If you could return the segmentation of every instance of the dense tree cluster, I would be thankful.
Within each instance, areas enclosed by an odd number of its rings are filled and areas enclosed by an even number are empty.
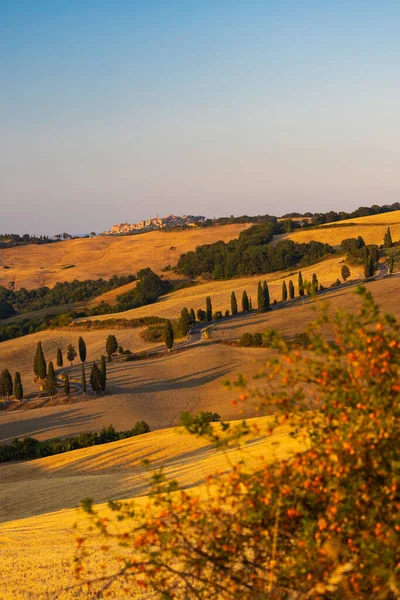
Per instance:
[[[361,217],[384,213],[400,210],[400,202],[396,202],[390,205],[381,205],[383,206],[374,205],[370,207],[360,207],[354,211],[348,213],[344,211],[339,212],[333,211],[329,211],[326,213],[314,213],[308,212],[304,213],[294,212],[285,214],[282,218],[288,219],[293,218],[311,218],[311,219],[308,225],[313,226]]]
[[[42,287],[30,290],[23,288],[16,291],[0,286],[0,318],[8,318],[7,315],[3,316],[4,308],[4,304],[12,305],[14,309],[19,312],[24,312],[42,309],[48,307],[74,303],[86,300],[93,298],[131,282],[135,280],[134,275],[124,276],[119,276],[115,275],[108,280],[104,279],[66,282],[59,282],[52,288],[46,287]],[[12,317],[14,313],[8,315]]]
[[[43,235],[38,236],[27,234],[23,234],[22,236],[18,234],[10,234],[6,233],[4,234],[0,234],[0,249],[12,247],[20,245],[35,244],[45,244],[54,242],[55,240],[51,239],[47,236]]]
[[[0,446],[0,463],[12,460],[21,460],[34,459],[66,452],[73,450],[116,441],[150,432],[150,426],[145,422],[140,420],[132,429],[123,431],[117,432],[112,425],[105,427],[98,433],[83,433],[75,437],[42,441],[29,437],[20,440],[16,439],[9,445],[4,445]]]
[[[315,263],[326,255],[334,252],[330,245],[314,241],[302,244],[298,244],[290,240],[282,240],[274,246],[268,245],[276,231],[275,221],[271,220],[265,223],[253,226],[241,233],[238,238],[227,243],[220,241],[210,245],[198,246],[196,250],[183,254],[178,261],[177,270],[186,275],[192,277],[202,276],[208,279],[229,279],[237,276],[261,274],[292,268],[299,265],[307,265]]]
[[[127,310],[155,302],[159,297],[171,291],[172,287],[169,281],[166,281],[161,278],[149,268],[146,268],[139,271],[137,275],[138,281],[137,285],[127,293],[117,296],[118,304],[116,308],[119,311]]]

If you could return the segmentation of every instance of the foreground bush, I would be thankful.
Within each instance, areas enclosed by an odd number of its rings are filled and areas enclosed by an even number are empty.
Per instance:
[[[21,460],[34,459],[66,452],[77,449],[89,447],[95,445],[102,444],[140,435],[151,431],[149,426],[145,421],[138,422],[131,430],[117,432],[112,425],[103,428],[99,433],[94,432],[80,434],[75,437],[70,437],[62,439],[54,439],[42,441],[29,437],[22,439],[16,439],[9,445],[4,445],[0,446],[0,463],[15,460]]]
[[[277,336],[272,340],[279,353],[259,376],[260,388],[254,393],[247,391],[243,377],[236,383],[244,388],[239,399],[244,402],[254,394],[264,409],[274,415],[270,432],[284,424],[293,437],[303,440],[306,449],[283,460],[268,464],[260,458],[259,468],[250,472],[245,463],[231,464],[228,475],[210,476],[208,480],[213,486],[206,501],[196,492],[179,491],[177,483],[165,481],[161,472],[154,475],[154,495],[145,508],[127,503],[110,503],[119,521],[99,518],[89,500],[84,504],[99,532],[98,544],[105,552],[104,562],[114,566],[114,573],[99,580],[97,585],[109,589],[116,580],[123,579],[127,597],[137,584],[162,599],[180,598],[223,599],[239,598],[305,600],[395,599],[400,597],[400,471],[399,419],[400,415],[400,344],[398,327],[392,317],[380,314],[370,295],[360,288],[363,303],[357,316],[338,311],[333,317],[325,310],[309,330],[310,344],[307,349],[295,349]],[[257,428],[248,424],[213,424],[193,419],[187,424],[190,433],[201,435],[218,446],[226,447],[257,432]],[[84,536],[78,538],[77,573],[83,575],[89,547]],[[85,578],[95,578],[94,573],[86,573]]]

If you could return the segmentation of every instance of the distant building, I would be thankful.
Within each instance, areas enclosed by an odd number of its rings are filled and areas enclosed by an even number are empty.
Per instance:
[[[124,235],[136,232],[164,229],[182,226],[193,226],[206,220],[206,217],[202,216],[189,215],[177,216],[169,214],[165,217],[159,217],[158,215],[153,219],[143,220],[138,223],[131,224],[127,222],[118,224],[111,227],[110,231],[106,231],[101,235]]]

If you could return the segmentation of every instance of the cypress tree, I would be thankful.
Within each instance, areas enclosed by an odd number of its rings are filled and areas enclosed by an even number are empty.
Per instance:
[[[313,273],[312,278],[312,292],[313,294],[317,292],[318,290],[318,281],[317,277],[315,273]]]
[[[293,300],[295,296],[295,292],[294,285],[292,279],[291,281],[290,279],[288,288],[289,292],[289,297],[292,301]]]
[[[390,228],[389,226],[386,233],[385,232],[384,240],[384,244],[385,248],[390,248],[394,245],[393,244]]]
[[[365,243],[362,237],[363,236],[358,236],[357,241],[357,247],[360,249],[364,247],[365,247]]]
[[[67,396],[71,395],[70,394],[70,383],[68,374],[65,374],[64,383],[64,394]]]
[[[97,393],[102,390],[101,389],[101,374],[98,366],[96,362],[97,361],[94,361],[91,372],[90,379],[90,383],[93,390]]]
[[[105,356],[101,355],[100,366],[100,382],[101,390],[105,392],[106,386],[107,376],[106,367],[106,363]]]
[[[47,394],[51,397],[53,397],[57,392],[57,380],[55,374],[54,367],[52,361],[50,361],[48,365],[48,371],[44,384],[44,388]]]
[[[343,265],[341,269],[341,276],[345,283],[348,278],[349,278],[351,274],[349,269],[347,265]]]
[[[287,289],[286,281],[283,281],[282,288],[282,301],[286,301],[288,296]]]
[[[70,361],[72,367],[74,359],[76,358],[77,354],[75,347],[71,344],[69,344],[67,348],[67,360]]]
[[[168,350],[169,352],[173,346],[174,340],[174,334],[171,322],[170,320],[167,320],[165,327],[164,334],[164,338],[165,344]]]
[[[8,369],[7,368],[2,371],[0,378],[0,382],[1,392],[3,397],[6,396],[8,401],[13,392],[13,383],[11,375]]]
[[[188,309],[185,307],[181,310],[180,323],[180,327],[183,334],[185,335],[189,332],[191,319],[190,316]]]
[[[265,312],[266,309],[265,304],[265,297],[263,288],[261,284],[259,281],[257,291],[258,308],[258,312],[261,313]]]
[[[106,350],[108,358],[108,361],[111,362],[112,356],[112,354],[116,352],[118,349],[118,344],[117,340],[115,336],[110,334],[107,338],[106,343]]]
[[[86,383],[85,366],[83,362],[82,365],[82,370],[81,381],[82,393],[85,394],[86,392],[86,387],[87,389]]]
[[[248,312],[249,310],[249,301],[248,296],[246,291],[244,289],[242,296],[242,312]]]
[[[63,365],[63,360],[62,351],[59,347],[57,350],[57,354],[56,361],[57,367],[62,367]]]
[[[20,372],[16,372],[14,378],[14,392],[16,400],[21,401],[23,398],[23,389]]]
[[[86,360],[87,353],[86,346],[86,345],[82,337],[79,337],[78,343],[78,347],[79,355],[81,361],[83,364]]]
[[[268,285],[266,281],[265,280],[263,284],[264,300],[265,306],[265,310],[269,310],[270,306],[270,297]]]
[[[233,315],[237,315],[238,311],[238,308],[236,296],[234,291],[232,291],[231,296],[231,314]]]
[[[304,295],[304,285],[301,271],[299,271],[298,278],[298,282],[299,296],[303,297]]]
[[[190,317],[190,322],[191,326],[194,326],[196,322],[196,318],[194,309],[192,308],[191,308],[189,313]]]
[[[36,376],[42,380],[46,379],[47,370],[46,363],[41,343],[40,340],[37,345],[36,355],[34,361],[34,372]]]
[[[212,320],[212,303],[211,298],[209,295],[206,299],[206,318],[208,322],[211,322]]]
[[[253,298],[249,297],[249,311],[251,311],[253,307],[252,306],[252,299]]]

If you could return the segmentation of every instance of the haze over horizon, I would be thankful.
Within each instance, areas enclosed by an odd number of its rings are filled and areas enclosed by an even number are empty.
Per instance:
[[[398,173],[400,125],[398,115],[400,84],[398,80],[400,4],[393,1],[338,1],[334,3],[255,0],[251,3],[223,0],[188,3],[176,0],[97,2],[93,0],[64,2],[0,2],[0,199],[2,211],[0,232],[51,234],[64,231],[75,233],[104,230],[118,222],[134,222],[170,213],[215,216],[356,209],[360,205],[389,204],[400,200],[400,182]]]

